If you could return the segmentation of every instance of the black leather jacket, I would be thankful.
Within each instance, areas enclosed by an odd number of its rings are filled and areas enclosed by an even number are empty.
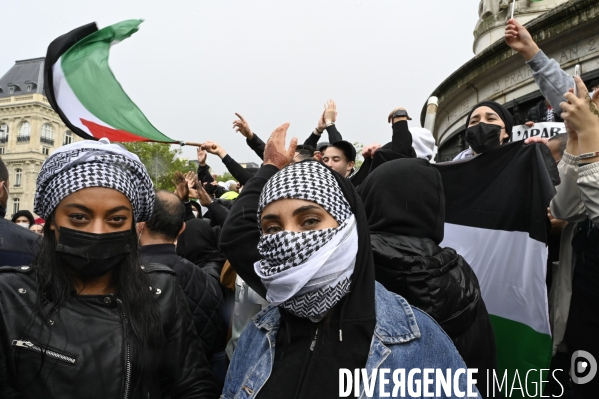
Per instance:
[[[218,394],[211,371],[194,328],[188,304],[172,270],[163,265],[151,264],[144,267],[159,306],[165,338],[160,348],[139,347],[131,337],[126,315],[118,295],[101,295],[75,296],[46,324],[35,314],[36,292],[36,275],[34,267],[0,267],[0,398],[10,397],[16,392],[19,398],[161,398],[169,395],[173,398],[216,398]]]

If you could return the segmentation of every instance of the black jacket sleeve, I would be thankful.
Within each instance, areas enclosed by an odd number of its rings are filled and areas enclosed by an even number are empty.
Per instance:
[[[335,124],[326,127],[327,132],[329,136],[329,143],[332,143],[343,140],[341,135],[336,128]],[[321,135],[317,135],[313,133],[305,140],[304,145],[310,146],[315,149],[317,148]]]
[[[235,179],[244,187],[247,182],[252,176],[248,170],[244,168],[231,157],[228,153],[222,160],[228,170]]]
[[[318,142],[321,136],[314,133],[310,133],[312,134],[305,140],[304,145],[306,146],[310,146],[315,149],[317,148]]]
[[[213,202],[207,206],[210,213],[211,219],[214,223],[214,224],[222,227],[224,224],[229,212],[229,210],[217,202]]]
[[[337,129],[335,124],[333,124],[327,127],[326,128],[327,132],[329,136],[329,143],[332,143],[343,140],[343,139],[340,133]]]
[[[246,139],[246,142],[249,147],[263,160],[263,156],[265,147],[265,143],[254,133],[252,139]]]
[[[193,208],[190,201],[185,203],[183,203],[185,208],[185,212],[184,221],[187,221],[195,218],[195,215],[193,213]]]
[[[392,142],[391,148],[393,152],[404,155],[410,155],[415,157],[415,152],[412,147],[412,136],[408,126],[408,121],[399,121],[392,125],[393,132],[392,137]]]
[[[257,248],[260,236],[259,226],[256,218],[261,192],[268,179],[278,172],[278,168],[272,165],[263,165],[255,176],[249,180],[241,194],[236,200],[226,220],[221,233],[219,243],[219,249],[227,258],[234,269],[245,282],[263,298],[266,294],[266,290],[261,281],[254,271],[253,264],[261,258]]]

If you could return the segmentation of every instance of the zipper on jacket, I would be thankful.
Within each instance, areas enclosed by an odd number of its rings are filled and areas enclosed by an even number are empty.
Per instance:
[[[23,348],[32,351],[39,353],[44,354],[56,360],[60,360],[69,364],[75,364],[77,360],[75,357],[52,350],[45,348],[41,347],[30,341],[22,340],[12,340],[12,346]]]
[[[129,394],[131,379],[131,369],[130,352],[130,348],[128,334],[128,320],[122,306],[122,302],[120,299],[116,299],[119,306],[119,309],[123,318],[125,326],[125,341],[126,345],[125,376],[125,386],[124,399],[129,399]]]
[[[313,352],[315,345],[317,341],[318,335],[318,329],[317,327],[314,338],[310,346],[310,351],[312,351]]]

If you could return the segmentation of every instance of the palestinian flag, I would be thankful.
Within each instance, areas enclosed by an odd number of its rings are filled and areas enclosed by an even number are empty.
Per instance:
[[[99,30],[94,22],[80,27],[56,39],[49,45],[44,69],[45,91],[48,101],[64,122],[74,133],[86,139],[96,140],[105,137],[116,142],[148,141],[170,143],[176,142],[156,129],[124,91],[110,69],[108,62],[110,47],[127,38],[137,31],[142,20],[127,20]]]
[[[507,369],[507,396],[505,381],[502,390],[504,397],[526,397],[525,381],[527,370],[537,369],[528,379],[528,392],[535,393],[535,381],[539,385],[540,369],[549,369],[552,352],[546,284],[547,240],[547,208],[556,191],[554,187],[559,181],[556,164],[548,148],[541,144],[525,145],[522,141],[498,147],[469,160],[435,164],[442,176],[446,207],[445,239],[440,246],[453,248],[468,261],[478,277],[483,297],[493,325],[496,342],[498,368],[497,373],[500,384]],[[509,394],[513,384],[515,389]]]

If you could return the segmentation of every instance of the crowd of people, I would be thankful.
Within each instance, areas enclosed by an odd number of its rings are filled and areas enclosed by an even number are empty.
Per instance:
[[[46,159],[37,179],[33,213],[25,209],[0,222],[0,398],[218,398],[328,398],[339,397],[339,369],[478,369],[478,397],[489,397],[487,372],[497,369],[494,329],[475,272],[460,252],[444,246],[445,200],[440,172],[431,165],[435,143],[431,131],[408,126],[409,112],[402,107],[390,111],[391,139],[387,144],[372,143],[362,149],[363,164],[356,168],[356,149],[337,129],[337,106],[331,99],[303,145],[294,137],[286,147],[288,122],[276,128],[265,143],[239,113],[232,125],[262,161],[260,168],[244,168],[215,141],[206,141],[197,149],[198,171],[173,175],[174,192],[157,190],[138,156],[105,139],[75,142],[61,147]],[[549,313],[553,324],[554,368],[566,369],[561,378],[566,396],[592,399],[598,390],[599,378],[585,385],[570,384],[567,372],[571,352],[584,350],[599,358],[598,335],[599,241],[599,90],[590,93],[579,77],[572,78],[538,48],[524,27],[512,19],[505,30],[506,43],[525,58],[545,99],[530,114],[530,122],[565,120],[568,133],[547,140],[535,136],[525,142],[552,154],[561,180],[546,216],[550,232],[548,265]],[[491,100],[473,106],[465,125],[468,148],[454,159],[464,163],[511,141],[514,118],[505,107]],[[235,179],[219,185],[207,162],[209,154],[217,155]],[[10,184],[7,168],[0,159],[0,216],[5,217]],[[466,393],[467,378],[463,374],[458,386]],[[385,397],[377,384],[373,397]],[[321,141],[326,130],[329,142]]]

